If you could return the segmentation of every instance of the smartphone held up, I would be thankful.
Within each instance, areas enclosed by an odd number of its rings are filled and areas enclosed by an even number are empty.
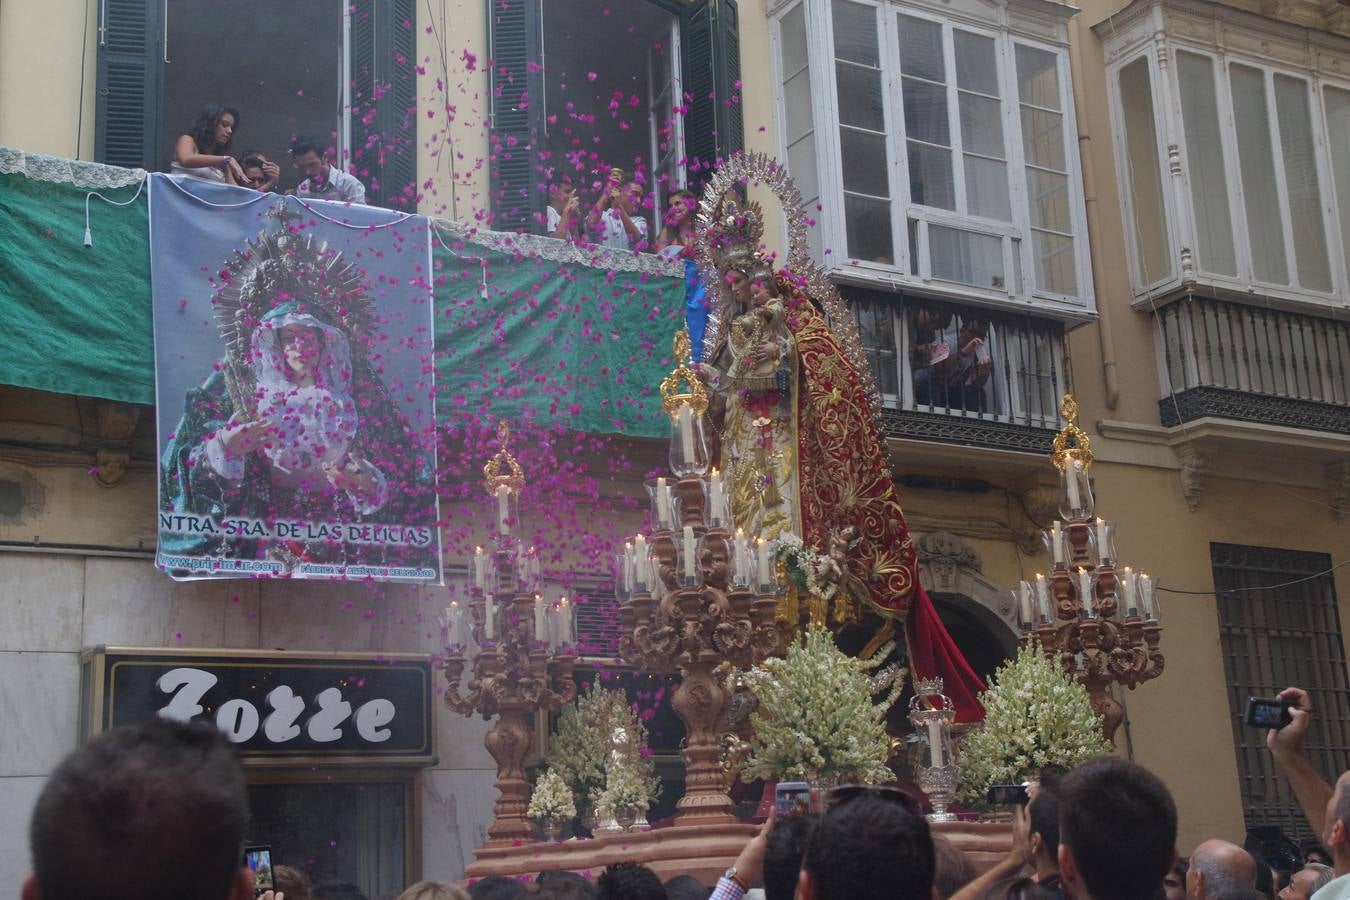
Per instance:
[[[1250,697],[1248,703],[1244,721],[1250,727],[1280,730],[1292,722],[1291,710],[1297,705],[1291,700],[1273,699]]]

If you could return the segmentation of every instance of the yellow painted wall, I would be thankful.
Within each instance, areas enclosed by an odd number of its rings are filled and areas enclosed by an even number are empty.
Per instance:
[[[96,87],[96,3],[79,0],[5,0],[0,5],[0,146],[15,147],[34,152],[72,158],[93,158]]]

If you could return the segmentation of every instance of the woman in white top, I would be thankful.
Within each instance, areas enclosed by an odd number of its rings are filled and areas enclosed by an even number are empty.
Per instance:
[[[672,261],[682,258],[691,258],[695,242],[694,221],[698,202],[693,193],[685,188],[674,192],[669,196],[667,206],[663,219],[663,227],[658,237],[656,248],[657,255]]]
[[[238,110],[210,102],[203,110],[188,132],[178,136],[170,169],[171,173],[185,175],[202,179],[240,185],[247,183],[240,165],[228,152],[235,130],[239,127],[240,118]]]

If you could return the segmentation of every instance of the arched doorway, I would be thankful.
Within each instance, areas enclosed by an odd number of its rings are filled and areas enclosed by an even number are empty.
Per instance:
[[[1017,652],[1019,637],[1011,598],[1007,591],[983,576],[978,554],[951,532],[940,531],[926,534],[917,540],[920,576],[944,624],[974,670],[986,683],[995,670]]]

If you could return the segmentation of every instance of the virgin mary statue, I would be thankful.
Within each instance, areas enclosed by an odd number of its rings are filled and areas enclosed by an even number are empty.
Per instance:
[[[950,637],[918,579],[916,547],[907,527],[876,420],[875,389],[848,312],[832,286],[815,272],[776,271],[760,250],[764,219],[758,205],[742,201],[725,175],[710,182],[701,210],[702,260],[714,310],[700,373],[713,393],[712,419],[720,431],[720,466],[730,486],[734,524],[748,535],[800,544],[833,564],[831,602],[827,620],[844,649],[866,658],[885,652],[919,678],[941,677],[962,722],[984,718],[976,695],[984,688]],[[763,157],[750,157],[770,180],[786,181],[786,173]],[[832,328],[820,305],[828,306],[844,341]]]

